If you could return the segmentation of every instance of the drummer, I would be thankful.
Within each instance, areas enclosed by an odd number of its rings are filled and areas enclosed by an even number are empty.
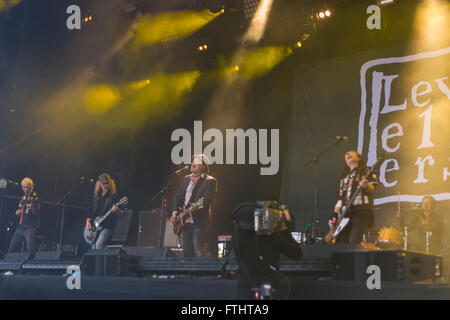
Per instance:
[[[442,216],[434,212],[435,200],[432,196],[425,196],[422,200],[422,212],[416,214],[408,224],[405,224],[403,216],[400,211],[397,214],[397,218],[401,228],[407,227],[408,232],[416,229],[418,238],[417,248],[422,251],[426,251],[426,240],[427,232],[429,232],[429,252],[433,254],[442,254],[442,241],[444,222]]]

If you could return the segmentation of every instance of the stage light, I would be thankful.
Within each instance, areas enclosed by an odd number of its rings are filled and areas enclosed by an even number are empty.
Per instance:
[[[325,18],[325,13],[321,11],[320,13],[319,11],[319,16],[321,19]]]
[[[87,16],[84,20],[84,22],[87,22],[88,20]]]
[[[201,44],[197,46],[197,51],[206,51],[208,48],[209,47],[205,44]]]
[[[303,44],[299,41],[297,41],[297,43],[295,45],[296,48],[300,48],[302,45]]]
[[[128,90],[127,92],[133,91],[137,91],[140,90],[149,84],[150,84],[150,80],[148,79],[144,79],[146,80],[135,81],[129,84],[127,88]]]
[[[331,11],[330,10],[326,10],[325,13],[326,16],[329,17],[331,16]]]
[[[92,16],[89,16],[89,20],[92,20]]]
[[[239,67],[236,65],[234,68],[235,71],[239,71]]]

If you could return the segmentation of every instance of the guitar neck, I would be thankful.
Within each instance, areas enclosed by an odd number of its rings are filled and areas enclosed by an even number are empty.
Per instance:
[[[189,209],[185,209],[181,214],[180,212],[179,218],[180,220],[184,218],[189,212],[190,211]]]
[[[106,214],[99,219],[99,224],[101,224],[107,217],[108,219],[108,216],[112,213],[112,209],[110,209]]]

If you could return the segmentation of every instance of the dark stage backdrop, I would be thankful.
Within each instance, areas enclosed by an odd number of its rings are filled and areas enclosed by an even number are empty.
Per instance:
[[[299,66],[294,77],[290,132],[281,190],[281,200],[289,204],[297,217],[297,229],[301,230],[313,220],[314,164],[305,165],[314,155],[337,142],[334,136],[349,136],[348,140],[338,144],[321,157],[317,167],[318,179],[320,228],[322,232],[328,231],[327,223],[335,204],[338,180],[344,164],[344,153],[349,150],[358,150],[368,161],[371,166],[381,154],[386,152],[387,156],[380,169],[380,182],[375,195],[376,229],[391,223],[399,204],[407,219],[416,213],[410,209],[426,195],[431,195],[438,201],[436,209],[449,221],[450,177],[450,131],[448,127],[450,116],[450,82],[448,78],[450,71],[450,49],[448,45],[426,50],[413,43],[405,45],[368,51],[320,62],[316,64]]]

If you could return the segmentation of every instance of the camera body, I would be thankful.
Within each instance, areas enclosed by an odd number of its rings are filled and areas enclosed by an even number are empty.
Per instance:
[[[284,214],[282,210],[278,210],[278,205],[277,201],[256,201],[257,207],[254,211],[254,231],[259,235],[270,235],[277,231],[281,230],[282,222],[284,218]]]

